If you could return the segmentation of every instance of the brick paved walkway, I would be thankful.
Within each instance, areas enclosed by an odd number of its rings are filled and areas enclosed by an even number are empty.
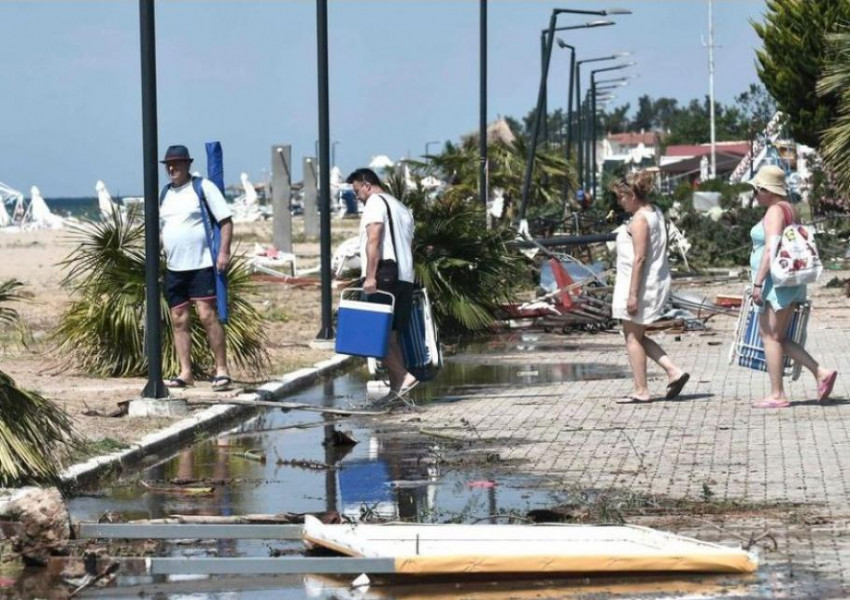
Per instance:
[[[768,392],[767,374],[727,364],[734,319],[720,315],[710,320],[710,331],[653,336],[692,377],[682,397],[674,401],[657,400],[646,404],[620,404],[616,401],[632,390],[630,378],[486,388],[460,402],[428,405],[420,412],[420,426],[435,429],[458,426],[462,418],[481,436],[501,439],[497,449],[503,459],[522,459],[522,471],[543,476],[562,485],[593,489],[618,488],[667,498],[701,500],[707,493],[715,501],[788,502],[804,504],[807,517],[800,522],[774,514],[719,517],[724,533],[713,527],[678,528],[706,539],[736,540],[732,536],[768,531],[776,538],[780,550],[762,552],[763,565],[788,575],[794,570],[807,571],[829,585],[810,597],[837,597],[850,591],[850,506],[850,304],[838,290],[817,290],[807,346],[817,360],[841,372],[831,402],[822,406],[815,399],[815,382],[807,371],[787,388],[792,407],[779,410],[754,409],[750,403]],[[550,363],[598,363],[621,367],[627,376],[627,358],[620,337],[613,334],[546,336],[580,350],[531,353],[497,359],[527,370]],[[663,397],[665,383],[662,370],[650,365],[650,390]],[[703,289],[706,295],[732,290],[728,286]]]

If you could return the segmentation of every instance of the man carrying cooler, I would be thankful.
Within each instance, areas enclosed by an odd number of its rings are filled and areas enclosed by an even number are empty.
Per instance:
[[[395,296],[393,330],[389,337],[387,354],[382,361],[389,374],[391,392],[403,396],[419,383],[406,369],[397,333],[406,329],[411,314],[414,280],[412,249],[414,222],[411,211],[397,199],[382,189],[380,180],[374,171],[361,167],[350,174],[346,182],[351,184],[358,200],[364,204],[360,225],[360,246],[362,286],[365,294],[373,294],[378,290],[389,292]],[[388,272],[393,274],[397,271],[397,277],[388,277]]]

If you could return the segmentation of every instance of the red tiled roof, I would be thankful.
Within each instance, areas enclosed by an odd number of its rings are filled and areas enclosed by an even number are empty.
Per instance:
[[[666,148],[665,156],[682,156],[687,157],[708,155],[711,151],[711,144],[702,144],[700,145],[671,145]],[[726,154],[731,154],[745,156],[749,150],[749,142],[721,142],[716,144],[717,148],[717,152],[722,152]]]
[[[647,146],[655,146],[658,142],[658,135],[654,132],[645,132],[641,133],[637,132],[625,132],[627,133],[608,134],[608,141],[623,145],[632,145],[636,146],[641,143]]]

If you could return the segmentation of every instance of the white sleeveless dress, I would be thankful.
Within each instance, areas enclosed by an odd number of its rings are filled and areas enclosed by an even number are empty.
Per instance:
[[[643,274],[643,281],[638,295],[639,301],[638,311],[634,316],[627,313],[627,305],[634,261],[634,250],[632,238],[629,229],[636,215],[626,224],[619,229],[616,241],[617,256],[615,284],[612,305],[612,314],[614,318],[630,321],[637,324],[647,324],[658,320],[663,312],[671,291],[671,279],[667,255],[667,234],[663,215],[657,207],[651,205],[651,210],[641,210],[640,214],[646,219],[649,229],[649,246]]]

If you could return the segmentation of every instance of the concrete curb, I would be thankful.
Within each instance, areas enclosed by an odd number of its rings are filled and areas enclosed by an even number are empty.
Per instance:
[[[140,460],[145,456],[192,438],[198,433],[212,429],[220,423],[255,409],[251,406],[222,404],[211,407],[179,421],[164,429],[148,435],[128,448],[114,453],[93,458],[85,462],[72,465],[60,474],[61,483],[72,488],[83,482],[97,477],[111,469],[121,469]],[[256,392],[241,394],[236,397],[241,400],[267,400],[278,399],[312,385],[320,378],[347,367],[355,361],[356,357],[344,355],[336,355],[330,359],[316,363],[313,367],[300,369],[286,374],[259,387]]]

